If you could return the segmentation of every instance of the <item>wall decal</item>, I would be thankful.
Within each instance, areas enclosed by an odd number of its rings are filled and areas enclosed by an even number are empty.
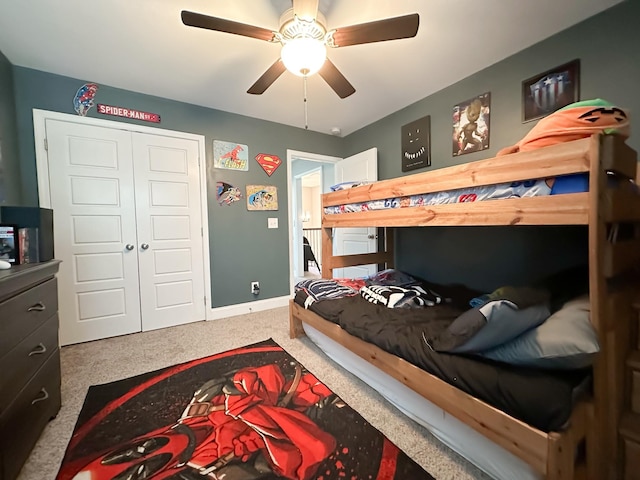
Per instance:
[[[79,88],[74,97],[73,101],[74,109],[78,115],[82,116],[86,116],[90,108],[94,106],[94,101],[93,101],[98,89],[98,85],[94,83],[87,83]]]
[[[453,156],[484,150],[489,147],[490,104],[491,96],[490,92],[488,92],[454,106],[453,111],[453,146],[452,148]]]
[[[270,177],[281,164],[282,162],[278,156],[269,154],[259,153],[255,158],[255,159],[265,172]]]
[[[402,156],[401,162],[403,172],[420,168],[431,166],[430,149],[430,116],[426,116],[401,127],[401,134]]]
[[[530,78],[522,82],[522,99],[523,123],[543,117],[563,107],[579,100],[579,83],[580,61],[577,59]]]
[[[100,114],[109,115],[139,120],[156,123],[160,123],[161,119],[159,114],[147,112],[115,106],[101,104],[97,104],[97,112]]]
[[[273,186],[257,185],[246,185],[247,209],[251,211],[254,210],[278,210],[277,187]]]
[[[235,202],[240,200],[242,198],[242,194],[240,188],[231,185],[225,182],[218,181],[217,184],[217,194],[216,194],[219,205],[230,205]]]
[[[214,167],[218,168],[244,171],[248,171],[248,146],[231,142],[214,140],[213,144],[214,152]]]

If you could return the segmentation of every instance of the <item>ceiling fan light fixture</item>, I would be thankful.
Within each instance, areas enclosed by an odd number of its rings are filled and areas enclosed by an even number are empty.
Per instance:
[[[296,37],[285,42],[281,51],[281,59],[287,69],[292,73],[299,76],[309,76],[318,72],[324,63],[326,58],[326,47],[323,41],[312,38],[304,37]]]

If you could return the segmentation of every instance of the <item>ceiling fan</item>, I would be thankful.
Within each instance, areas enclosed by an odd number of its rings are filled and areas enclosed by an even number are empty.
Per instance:
[[[184,25],[250,37],[282,45],[281,55],[246,92],[252,94],[261,94],[279,78],[285,70],[290,70],[294,74],[305,77],[317,72],[336,93],[341,98],[345,98],[354,93],[355,89],[339,70],[326,56],[326,47],[336,48],[369,43],[415,37],[419,24],[419,17],[417,13],[327,30],[324,16],[318,9],[318,0],[293,0],[293,8],[289,9],[281,16],[279,30],[275,31],[251,25],[189,11],[182,11],[181,16]]]

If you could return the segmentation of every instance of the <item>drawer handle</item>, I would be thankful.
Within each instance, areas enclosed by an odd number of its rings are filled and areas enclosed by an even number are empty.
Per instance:
[[[42,343],[40,343],[27,355],[30,356],[35,355],[44,354],[47,350],[46,346]]]
[[[31,404],[34,405],[39,402],[46,400],[49,398],[49,395],[45,388],[42,388],[40,391],[41,395],[33,400],[32,400]]]
[[[27,309],[28,312],[37,311],[39,311],[40,312],[45,310],[46,309],[45,305],[41,302],[37,302],[37,303]]]

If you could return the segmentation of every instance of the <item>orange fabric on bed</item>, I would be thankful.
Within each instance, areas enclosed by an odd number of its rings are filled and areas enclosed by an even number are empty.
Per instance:
[[[596,133],[614,133],[625,136],[629,136],[629,114],[622,109],[599,99],[568,105],[540,120],[527,135],[514,145],[500,150],[496,155],[503,155],[523,151],[528,151],[559,143],[566,142],[588,137]]]

